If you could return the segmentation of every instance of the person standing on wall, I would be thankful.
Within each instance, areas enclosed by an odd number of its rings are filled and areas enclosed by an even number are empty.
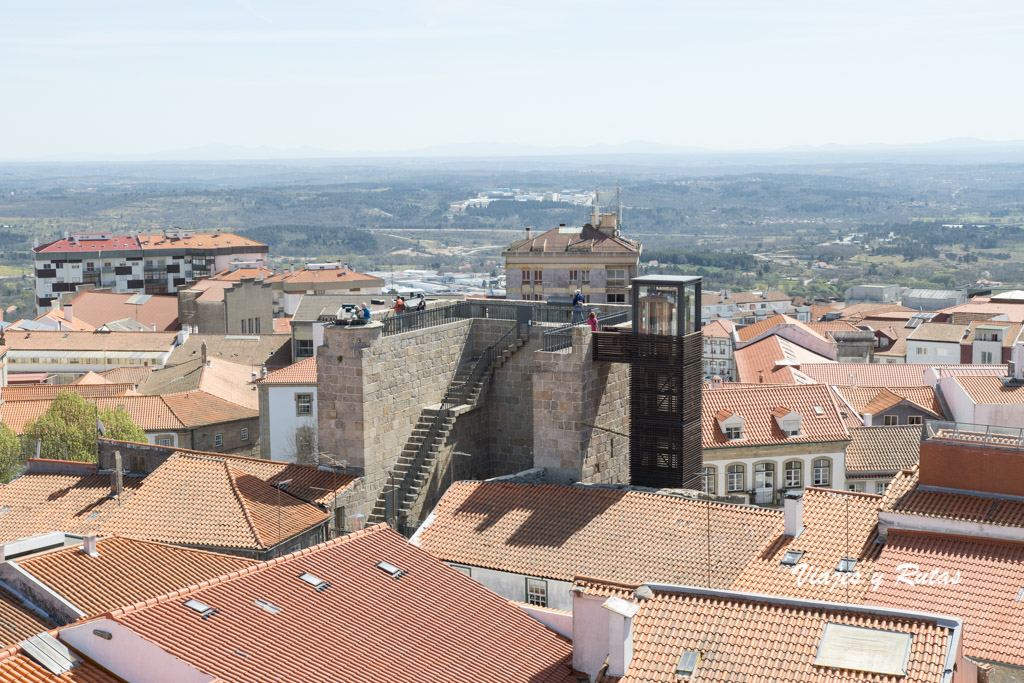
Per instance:
[[[424,311],[426,308],[426,304],[425,299],[423,294],[421,293],[419,296],[417,304],[415,310],[418,311]]]
[[[597,318],[595,312],[591,311],[586,321],[591,328],[592,332],[596,332],[598,328],[598,323]]]
[[[586,299],[582,296],[581,290],[577,289],[572,301],[573,307],[573,325],[584,323],[583,308]]]

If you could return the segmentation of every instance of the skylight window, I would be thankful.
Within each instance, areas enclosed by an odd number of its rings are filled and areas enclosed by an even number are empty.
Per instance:
[[[330,587],[330,583],[318,577],[307,572],[299,575],[299,579],[314,587],[318,593],[323,591]]]
[[[215,614],[219,613],[219,610],[217,610],[196,599],[189,599],[183,603],[183,605],[199,614],[204,620]]]
[[[1024,600],[1024,587],[1022,587],[1019,591],[1016,597],[1016,601],[1020,602]]]
[[[854,570],[858,560],[854,558],[841,558],[838,563],[835,570],[838,573],[852,573]]]
[[[781,562],[781,566],[790,567],[797,565],[805,554],[805,551],[791,550],[786,552]]]
[[[283,609],[275,605],[264,599],[257,598],[254,602],[255,605],[272,614],[279,614]]]
[[[688,650],[682,653],[676,671],[676,675],[687,678],[692,678],[694,674],[700,659],[700,653],[696,651]]]
[[[400,578],[408,573],[407,571],[401,569],[396,566],[385,561],[380,561],[375,566],[379,569],[390,575],[396,579]]]
[[[822,416],[824,413],[823,408],[820,406],[814,406],[813,409],[815,415],[818,416]]]

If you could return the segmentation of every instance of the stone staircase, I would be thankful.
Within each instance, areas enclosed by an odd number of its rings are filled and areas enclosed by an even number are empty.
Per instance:
[[[431,477],[444,450],[449,447],[448,440],[457,417],[477,407],[486,384],[495,371],[504,365],[526,342],[519,333],[507,335],[490,347],[478,358],[458,368],[441,403],[424,408],[394,467],[394,519],[403,520],[416,504],[424,486]],[[387,521],[388,504],[392,490],[390,480],[380,493],[369,516],[369,523]],[[504,348],[496,348],[500,343]]]

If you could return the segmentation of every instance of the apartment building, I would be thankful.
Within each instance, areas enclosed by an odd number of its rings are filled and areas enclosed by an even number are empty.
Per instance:
[[[152,235],[132,233],[126,236],[108,232],[66,233],[62,239],[34,247],[34,256],[37,308],[41,314],[50,307],[52,301],[65,293],[74,292],[79,285],[89,284],[121,293],[158,294],[175,293],[179,287],[228,268],[235,261],[255,262],[266,266],[268,246],[231,233],[221,232],[202,233],[176,228]]]
[[[590,303],[627,303],[631,278],[636,277],[641,251],[640,243],[620,236],[617,214],[592,215],[592,222],[580,227],[569,227],[564,224],[535,236],[528,227],[525,239],[513,243],[503,252],[506,262],[506,295],[508,299],[519,300],[570,302],[577,288]]]

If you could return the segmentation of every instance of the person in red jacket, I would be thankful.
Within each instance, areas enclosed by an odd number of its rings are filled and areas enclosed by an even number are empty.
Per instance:
[[[591,311],[586,321],[590,327],[593,333],[597,331],[598,323],[595,312]]]

